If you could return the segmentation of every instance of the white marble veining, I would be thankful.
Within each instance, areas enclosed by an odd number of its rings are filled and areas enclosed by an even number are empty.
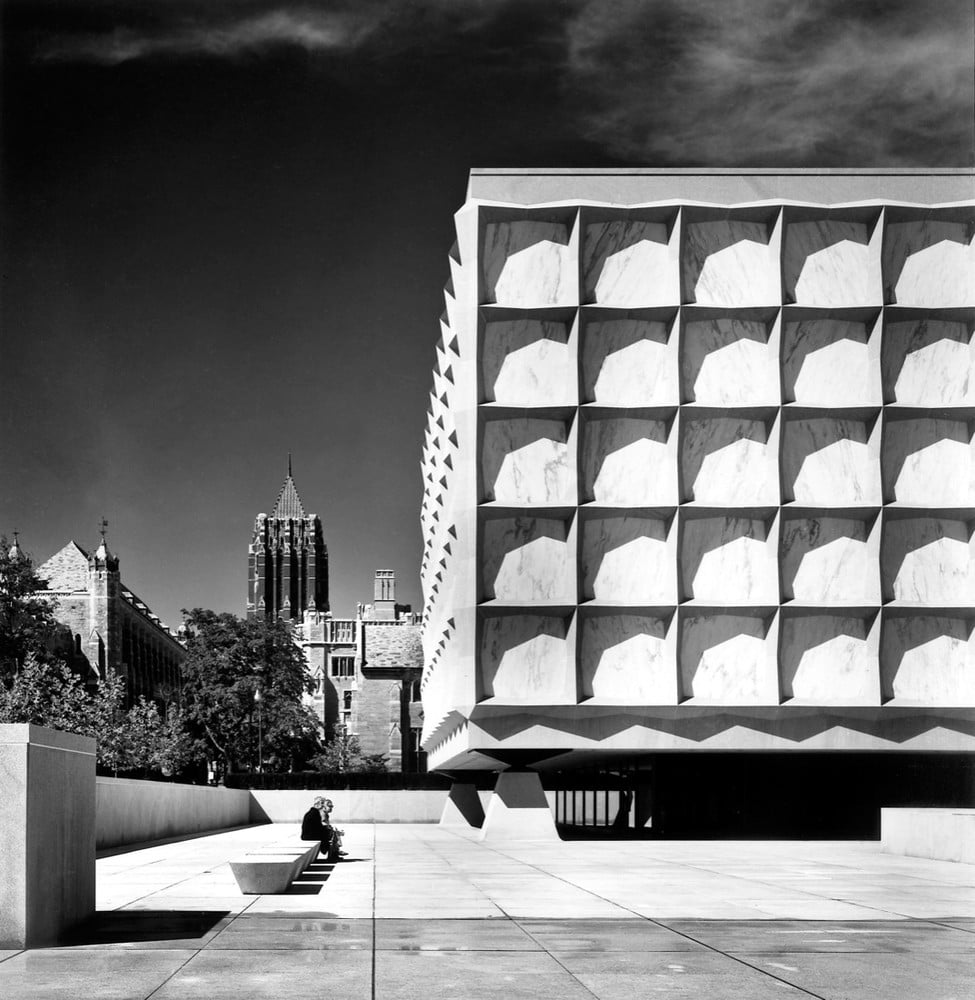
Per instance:
[[[961,619],[933,615],[921,616],[889,617],[884,623],[881,639],[881,654],[886,692],[895,699],[914,704],[944,707],[966,707],[975,704],[975,655],[971,623]]]
[[[576,702],[575,679],[566,642],[566,627],[564,619],[548,616],[525,616],[490,617],[483,622],[480,663],[484,696],[525,703],[571,704]]]
[[[667,225],[652,222],[617,220],[592,224],[586,227],[583,251],[583,266],[586,301],[619,307],[646,306],[677,303],[679,296],[677,255],[668,248]]]
[[[802,305],[821,307],[878,304],[882,301],[880,254],[869,245],[867,227],[864,223],[834,219],[825,219],[818,221],[791,223],[785,228],[784,265],[787,297]]]
[[[564,424],[558,421],[535,419],[486,421],[482,456],[486,497],[501,503],[522,504],[574,504],[576,499],[575,464],[569,451],[567,430]]]
[[[612,505],[673,505],[677,499],[676,467],[668,453],[667,428],[663,422],[628,418],[591,420],[586,426],[582,460],[586,495],[597,502]]]
[[[735,705],[761,703],[767,669],[766,626],[762,619],[742,616],[723,615],[690,617],[683,622],[680,659],[681,689],[684,696],[711,703]]]
[[[812,617],[785,618],[781,627],[781,660],[780,677],[783,697],[824,705],[837,704],[879,704],[879,669],[877,652],[868,642],[866,621],[855,618],[824,615]]]
[[[939,219],[929,219],[890,225],[885,235],[885,284],[892,293],[892,300],[899,305],[912,305],[926,307],[949,307],[975,304],[975,246],[969,226],[964,222]]]
[[[666,543],[666,524],[660,520],[636,517],[590,519],[584,522],[581,559],[582,575],[582,595],[585,600],[611,601],[623,604],[667,605],[677,603],[675,566]]]
[[[543,220],[525,220],[488,224],[485,228],[482,268],[487,299],[502,305],[524,307],[575,303],[577,297],[577,282],[574,263],[570,250],[567,225]]]
[[[678,398],[676,364],[669,347],[667,328],[663,323],[643,320],[610,320],[589,323],[586,327],[582,361],[584,391],[587,399],[604,405],[641,406],[677,404]]]
[[[785,438],[782,461],[785,486],[796,502],[816,505],[877,504],[881,503],[880,458],[868,445],[866,424],[859,420],[825,418],[790,420],[785,424]]]
[[[893,386],[893,398],[898,403],[927,406],[954,405],[975,405],[975,341],[964,323],[942,321],[933,319],[914,323],[894,323],[889,325],[885,334],[886,355],[894,363],[885,365],[885,381]]]
[[[780,303],[779,265],[775,249],[770,243],[767,227],[763,223],[735,220],[705,222],[687,225],[683,267],[687,289],[693,289],[691,300],[699,304],[721,306],[771,305]]]
[[[686,597],[729,604],[777,604],[779,595],[774,558],[768,547],[766,525],[762,520],[734,517],[690,519],[684,525],[681,552],[681,565],[687,590]]]
[[[865,604],[881,604],[879,567],[877,558],[868,545],[866,523],[858,520],[839,518],[809,518],[784,521],[782,529],[781,556],[784,596],[789,599],[812,602],[861,602]]]
[[[565,324],[549,321],[516,320],[486,323],[482,356],[482,368],[485,399],[511,405],[545,405],[576,404],[577,396],[575,359],[568,343],[568,331]]]
[[[567,524],[560,519],[526,518],[490,519],[484,523],[482,562],[485,598],[506,601],[541,601],[575,603],[575,550],[567,543]]]
[[[871,360],[867,342],[867,331],[863,323],[826,319],[818,319],[786,324],[782,352],[783,379],[786,400],[811,405],[840,405],[880,403],[877,393],[872,391]]]
[[[945,518],[922,517],[918,518],[889,520],[884,527],[881,555],[882,576],[889,581],[893,597],[898,600],[938,606],[966,605],[975,603],[975,574],[972,563],[972,539],[966,522]]]
[[[685,485],[690,483],[692,500],[723,505],[770,505],[778,503],[779,494],[774,465],[768,450],[766,425],[761,421],[730,416],[725,418],[687,419],[681,445],[681,461]]]
[[[957,421],[920,418],[918,419],[889,421],[886,430],[884,448],[884,467],[895,476],[892,493],[896,501],[919,505],[975,506],[975,444],[966,421]]]
[[[676,700],[676,666],[667,652],[664,638],[666,630],[664,621],[634,614],[588,617],[583,624],[580,653],[582,689],[583,696],[630,704],[673,704]]]
[[[779,402],[778,368],[769,348],[767,326],[759,321],[721,318],[688,323],[684,331],[681,352],[681,371],[684,398],[706,405],[775,404]]]

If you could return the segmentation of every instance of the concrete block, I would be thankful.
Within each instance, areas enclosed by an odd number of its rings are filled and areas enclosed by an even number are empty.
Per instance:
[[[539,775],[534,772],[506,771],[500,773],[486,812],[484,823],[479,839],[483,841],[510,840],[559,840],[548,798],[543,789]]]
[[[971,864],[975,864],[975,810],[943,808],[882,808],[881,813],[881,848],[886,853]]]

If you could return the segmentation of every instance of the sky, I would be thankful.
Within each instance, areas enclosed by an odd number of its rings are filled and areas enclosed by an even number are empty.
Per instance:
[[[192,606],[244,613],[248,549],[255,515],[271,511],[291,458],[305,512],[320,514],[329,550],[332,612],[341,617],[369,598],[375,568],[395,569],[398,599],[420,609],[420,452],[453,224],[472,167],[760,166],[948,167],[974,164],[975,70],[972,0],[439,0],[294,3],[251,0],[8,0],[2,7],[0,150],[0,534],[16,532],[39,564],[71,539],[93,549],[102,516],[126,585],[173,627]]]

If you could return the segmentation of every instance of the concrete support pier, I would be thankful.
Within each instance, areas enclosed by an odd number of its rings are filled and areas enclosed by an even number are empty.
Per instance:
[[[510,770],[500,773],[484,819],[480,840],[559,840],[553,816],[538,773],[533,771]]]
[[[475,783],[454,781],[451,785],[440,819],[440,825],[447,826],[460,826],[480,828],[484,825],[485,814]]]
[[[0,882],[0,949],[36,947],[56,942],[62,931],[92,915],[95,910],[95,740],[32,725],[0,725]]]

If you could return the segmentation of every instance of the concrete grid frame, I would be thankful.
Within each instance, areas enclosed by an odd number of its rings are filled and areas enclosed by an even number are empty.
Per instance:
[[[500,763],[572,762],[671,751],[972,752],[975,695],[973,527],[975,523],[975,188],[972,171],[613,171],[475,170],[456,224],[423,453],[424,743],[432,769],[495,769]]]

